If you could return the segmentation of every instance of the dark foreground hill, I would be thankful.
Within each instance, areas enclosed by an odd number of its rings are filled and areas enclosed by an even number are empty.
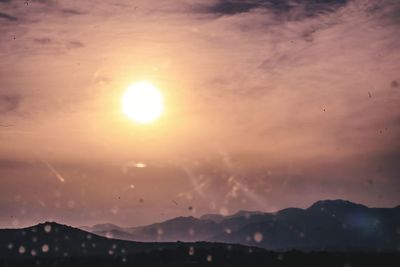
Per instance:
[[[289,208],[273,213],[251,212],[242,211],[230,216],[225,216],[214,214],[205,215],[199,218],[189,217],[179,217],[163,222],[136,228],[113,228],[109,226],[105,228],[98,227],[92,231],[100,235],[105,235],[127,240],[144,241],[166,241],[173,242],[178,240],[185,241],[206,241],[232,243],[261,247],[271,250],[288,250],[295,249],[305,251],[397,251],[400,247],[400,207],[390,208],[369,208],[365,206],[342,200],[327,200],[316,202],[307,209]]]
[[[132,266],[232,266],[283,266],[293,266],[355,267],[360,266],[364,267],[373,266],[398,267],[400,262],[400,255],[396,253],[332,253],[320,252],[316,253],[290,252],[269,252],[263,249],[238,245],[205,242],[187,243],[180,242],[168,243],[146,243],[126,241],[105,238],[71,227],[54,223],[44,223],[29,228],[0,230],[0,267],[35,266],[73,267]]]
[[[22,229],[6,229],[0,230],[0,258],[30,258],[39,256],[48,258],[61,257],[102,256],[107,255],[119,257],[130,254],[141,253],[146,253],[152,251],[175,250],[178,248],[196,249],[204,247],[208,248],[227,249],[234,251],[247,251],[251,249],[254,251],[260,251],[263,249],[252,247],[252,248],[241,245],[230,245],[221,243],[207,242],[184,243],[182,242],[136,242],[105,238],[76,228],[52,222],[45,223]]]

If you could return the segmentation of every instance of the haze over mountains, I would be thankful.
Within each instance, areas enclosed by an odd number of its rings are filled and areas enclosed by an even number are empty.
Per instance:
[[[21,229],[4,229],[0,230],[0,263],[2,259],[12,259],[31,260],[36,258],[63,259],[69,258],[90,257],[103,257],[107,256],[119,259],[119,263],[124,262],[125,257],[142,253],[147,253],[161,251],[184,251],[184,254],[190,254],[190,251],[200,250],[204,249],[211,250],[238,252],[246,252],[250,249],[255,252],[263,250],[258,248],[239,245],[232,245],[219,243],[201,242],[190,243],[174,242],[137,242],[111,239],[103,237],[72,227],[52,222],[46,222],[37,225]]]
[[[267,251],[261,248],[240,245],[209,242],[184,243],[180,242],[137,242],[112,239],[98,236],[76,228],[52,222],[45,223],[22,229],[6,229],[0,230],[0,266],[5,267],[36,266],[81,267],[94,266],[98,267],[119,266],[152,266],[156,267],[175,266],[249,266],[324,266],[328,267],[347,266],[397,267],[400,254],[395,252],[326,252],[315,252],[309,253],[296,251],[282,252],[275,252]]]
[[[84,229],[93,233],[111,238],[126,240],[152,242],[156,241],[165,242],[186,241],[184,242],[203,241],[234,243],[261,247],[271,250],[291,250],[291,249],[320,251],[324,250],[333,251],[362,250],[374,251],[389,250],[398,250],[400,246],[400,206],[393,208],[369,208],[365,206],[342,200],[327,200],[316,202],[307,209],[289,208],[272,213],[241,211],[228,217],[217,214],[210,214],[204,215],[199,218],[191,217],[179,217],[159,223],[139,227],[125,228],[110,224],[96,225],[92,227],[84,227]]]
[[[53,222],[47,222],[23,229],[0,229],[0,266],[12,267],[17,266],[126,266],[133,263],[138,266],[319,266],[374,266],[397,267],[399,262],[400,234],[400,207],[390,208],[372,208],[342,200],[318,201],[307,209],[289,208],[273,213],[252,212],[242,211],[229,216],[210,214],[199,217],[179,217],[163,222],[141,227],[126,228],[111,224],[101,224],[86,228],[94,233]],[[186,242],[174,242],[178,240]]]

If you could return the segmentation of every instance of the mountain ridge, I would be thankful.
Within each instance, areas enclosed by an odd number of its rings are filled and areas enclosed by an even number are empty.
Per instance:
[[[184,217],[179,217],[129,230],[114,237],[123,239],[139,241],[152,241],[173,242],[178,240],[187,242],[196,241],[207,241],[233,243],[256,246],[273,250],[288,250],[292,249],[307,250],[336,250],[341,248],[356,250],[394,250],[400,247],[400,210],[398,206],[393,208],[372,208],[345,200],[336,199],[332,200],[321,200],[314,203],[305,209],[297,208],[287,208],[271,213],[256,211],[239,211],[231,215],[225,216],[218,214],[206,214],[196,218],[192,216]],[[96,233],[104,235],[105,231]]]
[[[98,266],[156,266],[233,266],[325,266],[329,267],[344,266],[375,266],[396,267],[399,260],[399,253],[393,252],[357,252],[353,251],[339,252],[314,252],[310,253],[298,251],[268,251],[259,247],[212,242],[193,242],[189,243],[179,242],[154,242],[150,243],[127,241],[106,238],[66,225],[54,222],[47,222],[28,227],[17,229],[6,229],[0,230],[0,266],[16,267],[25,266],[49,266],[68,267],[73,266],[77,267]]]
[[[207,217],[180,216],[161,222],[138,227],[125,228],[114,224],[96,224],[94,228],[80,229],[80,235],[89,235],[93,238],[108,239],[112,238],[125,242],[154,242],[163,243],[180,241],[185,242],[218,242],[260,247],[265,249],[283,251],[289,250],[318,251],[322,250],[335,251],[340,250],[381,251],[396,251],[400,246],[400,205],[393,208],[372,208],[345,200],[322,200],[316,202],[306,209],[296,208],[286,208],[273,213],[266,213],[255,211],[239,211],[231,215],[225,216],[219,215],[219,221],[211,220]],[[30,227],[21,229],[28,233],[38,231],[46,237],[49,232],[56,231],[70,231],[69,226],[52,222],[46,222]],[[13,231],[18,229],[5,229],[1,232]],[[20,237],[25,241],[25,237]]]

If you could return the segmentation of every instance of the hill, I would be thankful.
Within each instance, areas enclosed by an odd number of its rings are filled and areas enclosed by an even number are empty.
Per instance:
[[[308,251],[396,251],[400,246],[400,208],[373,208],[343,200],[323,200],[315,203],[306,209],[294,208],[287,208],[274,213],[269,213],[242,211],[230,216],[224,216],[216,214],[203,215],[199,218],[189,217],[180,217],[151,225],[130,229],[123,229],[119,228],[95,233],[102,235],[111,235],[125,240],[146,241],[206,241],[230,243],[234,243],[252,246],[256,246],[272,250],[290,250],[294,249]]]
[[[305,253],[296,251],[284,252],[270,252],[259,248],[228,244],[205,242],[185,243],[181,242],[167,243],[149,243],[126,241],[105,238],[71,227],[51,222],[45,223],[22,229],[8,229],[0,230],[0,266],[8,267],[31,266],[83,267],[94,266],[98,267],[141,266],[159,267],[164,266],[172,267],[185,266],[197,267],[204,266],[228,266],[232,267],[247,266],[294,266],[298,267],[305,266],[323,266],[327,267],[346,266],[397,267],[400,260],[400,254],[383,252],[377,253],[341,253],[333,252]]]

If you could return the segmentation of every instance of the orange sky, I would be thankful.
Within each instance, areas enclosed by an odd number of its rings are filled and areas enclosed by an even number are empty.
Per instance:
[[[0,0],[0,226],[19,226],[50,219],[78,225],[109,221],[131,226],[181,215],[198,215],[210,212],[232,213],[240,209],[273,210],[290,206],[305,207],[318,199],[343,198],[375,206],[394,206],[399,204],[400,152],[399,148],[400,108],[399,2],[395,1],[335,0],[324,2],[313,0],[275,2],[271,0],[237,1],[231,0],[177,1],[61,1],[41,0],[33,1]],[[130,84],[144,80],[154,84],[164,94],[165,114],[152,125],[135,124],[121,112],[121,95]],[[135,168],[136,163],[145,163],[146,168]]]

